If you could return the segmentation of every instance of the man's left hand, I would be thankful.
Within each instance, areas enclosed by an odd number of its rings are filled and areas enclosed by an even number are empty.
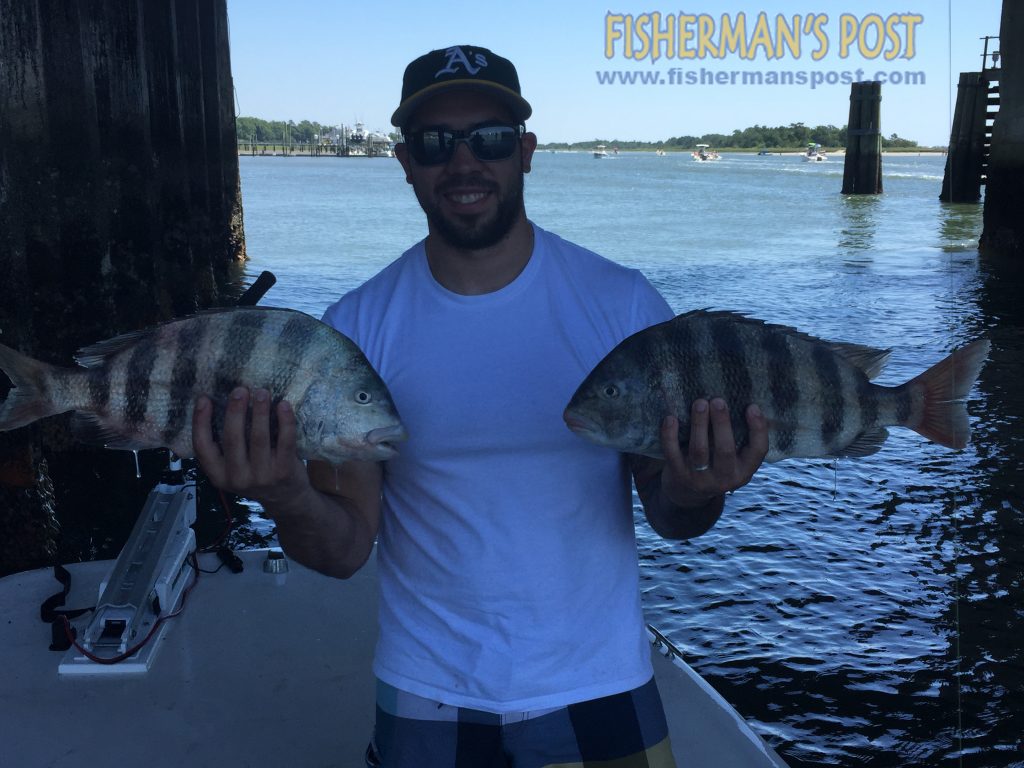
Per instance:
[[[679,440],[679,420],[674,416],[665,416],[661,428],[661,443],[665,461],[661,476],[663,500],[681,507],[696,507],[707,503],[713,498],[735,490],[748,483],[762,463],[768,451],[768,422],[756,404],[748,406],[745,414],[750,436],[746,445],[737,450],[727,404],[719,397],[710,401],[703,399],[696,400],[691,407],[688,449],[684,456]]]

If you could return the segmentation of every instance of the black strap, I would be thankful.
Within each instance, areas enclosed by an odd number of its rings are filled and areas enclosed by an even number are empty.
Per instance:
[[[40,619],[46,623],[52,623],[62,616],[72,619],[94,610],[95,606],[89,608],[64,610],[60,609],[65,603],[70,590],[71,575],[62,565],[54,565],[54,576],[62,585],[62,590],[48,598],[43,602],[40,608]]]
[[[70,590],[71,582],[71,575],[62,565],[54,565],[54,576],[62,586],[62,590],[48,598],[43,602],[40,608],[40,617],[42,621],[52,625],[50,650],[61,651],[67,650],[70,646],[65,629],[66,622],[61,619],[74,619],[88,612],[95,610],[95,606],[87,608],[66,610],[62,609]]]

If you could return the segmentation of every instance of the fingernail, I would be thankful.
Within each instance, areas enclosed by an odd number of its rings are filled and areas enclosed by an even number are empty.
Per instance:
[[[195,410],[198,412],[205,412],[209,407],[209,400],[205,397],[200,397],[197,401],[195,405]]]
[[[712,407],[717,411],[725,410],[726,404],[724,400],[720,398],[715,398],[711,403]]]
[[[762,412],[760,408],[755,404],[750,406],[750,413],[753,417],[758,418],[762,417]]]
[[[263,389],[257,389],[254,394],[255,401],[261,403],[266,402],[268,398],[268,394],[267,390]]]
[[[695,409],[698,413],[702,413],[706,412],[708,408],[708,404],[706,400],[700,399],[695,404]]]
[[[244,398],[247,394],[247,390],[243,387],[237,387],[233,389],[230,396],[232,400],[240,400]]]

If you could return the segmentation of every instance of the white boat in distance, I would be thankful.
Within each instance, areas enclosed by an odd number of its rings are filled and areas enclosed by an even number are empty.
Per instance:
[[[822,162],[828,160],[826,152],[822,149],[820,144],[814,143],[809,143],[806,151],[802,158],[806,161],[813,162]]]
[[[715,150],[710,148],[710,145],[706,144],[697,144],[695,149],[691,154],[692,158],[697,161],[701,162],[716,161],[720,159],[719,153]]]
[[[598,144],[595,148],[593,152],[593,157],[599,159],[608,157],[608,153],[606,150],[606,146],[602,144]]]
[[[109,604],[104,600],[117,583],[118,566],[132,565],[131,584],[144,580],[157,586],[137,602],[150,614],[142,622],[154,623],[157,594],[166,600],[161,616],[168,616],[145,649],[130,648],[122,665],[91,662],[76,645],[61,653],[49,650],[50,643],[64,635],[62,618],[50,626],[40,620],[40,606],[61,587],[48,567],[0,578],[0,645],[5,651],[4,685],[0,686],[0,711],[4,712],[4,765],[90,767],[112,763],[163,767],[271,765],[361,768],[373,725],[375,690],[371,661],[377,633],[377,596],[375,556],[349,581],[334,580],[287,560],[279,550],[247,550],[224,556],[229,566],[214,572],[221,560],[213,552],[192,557],[194,539],[181,499],[189,496],[195,485],[164,485],[160,511],[148,504],[135,528],[151,528],[159,515],[165,541],[141,547],[164,576],[142,576],[135,557],[69,564],[70,582],[58,604],[73,608],[97,605],[96,617],[70,618],[80,644],[96,637],[95,654],[111,655],[126,622],[108,617],[106,646],[93,630]],[[679,652],[653,628],[649,631],[656,677],[664,702],[677,764],[691,768],[785,768],[785,764],[718,693],[683,661]],[[164,525],[168,507],[185,522]],[[124,551],[132,553],[134,533]]]

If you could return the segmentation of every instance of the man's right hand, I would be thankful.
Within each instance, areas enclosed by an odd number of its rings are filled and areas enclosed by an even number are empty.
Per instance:
[[[251,394],[245,387],[237,387],[230,394],[224,417],[224,425],[220,446],[214,441],[211,427],[213,407],[211,400],[204,395],[198,399],[194,408],[192,430],[194,451],[203,471],[214,486],[228,492],[257,501],[272,514],[277,508],[300,495],[310,487],[304,463],[297,456],[295,414],[289,403],[282,401],[276,407],[278,430],[276,445],[272,444],[270,433],[270,395],[266,389],[257,389]],[[252,414],[250,434],[245,433],[250,396],[252,400]]]

